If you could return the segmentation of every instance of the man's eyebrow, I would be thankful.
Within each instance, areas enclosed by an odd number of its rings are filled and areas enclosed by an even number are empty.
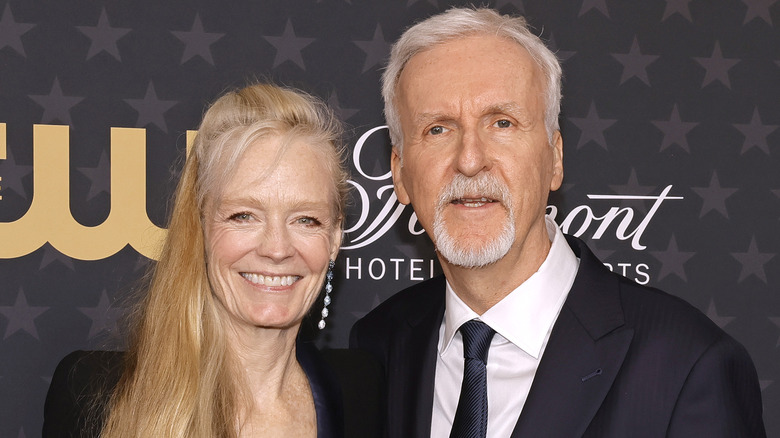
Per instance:
[[[442,113],[429,113],[421,113],[415,116],[414,119],[415,124],[420,125],[425,124],[436,121],[440,121],[452,118]]]

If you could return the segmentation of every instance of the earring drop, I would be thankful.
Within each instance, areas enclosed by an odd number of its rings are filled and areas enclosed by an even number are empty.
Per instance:
[[[318,328],[321,330],[325,328],[326,324],[325,319],[329,313],[327,306],[331,304],[331,300],[330,295],[333,289],[331,282],[333,278],[333,269],[335,265],[334,260],[329,260],[328,270],[326,274],[326,281],[325,290],[326,294],[323,301],[325,303],[321,312],[321,319],[318,324]]]

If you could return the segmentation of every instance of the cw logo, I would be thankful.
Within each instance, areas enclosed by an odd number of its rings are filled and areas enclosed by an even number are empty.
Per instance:
[[[146,212],[146,130],[138,128],[111,128],[111,205],[109,215],[102,224],[92,227],[80,225],[72,216],[69,205],[69,127],[54,125],[33,125],[33,181],[34,193],[30,207],[23,217],[15,221],[0,223],[0,258],[17,258],[33,252],[47,242],[62,253],[74,258],[84,260],[97,260],[113,255],[128,244],[148,258],[157,259],[167,230],[153,225]],[[0,126],[0,159],[6,159],[6,126],[3,122]],[[187,131],[188,147],[192,144],[196,131]]]

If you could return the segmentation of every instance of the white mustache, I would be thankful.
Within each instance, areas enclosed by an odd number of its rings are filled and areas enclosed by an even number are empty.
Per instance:
[[[440,209],[455,200],[466,198],[486,198],[502,203],[506,208],[511,210],[511,199],[507,185],[492,174],[485,173],[481,173],[473,177],[467,177],[461,174],[456,174],[454,178],[443,188],[439,196],[437,207]]]

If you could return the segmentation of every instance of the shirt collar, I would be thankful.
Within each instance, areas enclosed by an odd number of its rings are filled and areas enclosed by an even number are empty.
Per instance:
[[[445,353],[459,327],[466,321],[477,318],[483,321],[504,338],[538,360],[547,338],[568,294],[577,272],[579,261],[569,246],[563,234],[552,219],[545,217],[546,227],[551,243],[551,248],[545,260],[536,272],[524,282],[482,315],[478,315],[456,295],[448,280],[446,284],[444,330],[440,354]]]

